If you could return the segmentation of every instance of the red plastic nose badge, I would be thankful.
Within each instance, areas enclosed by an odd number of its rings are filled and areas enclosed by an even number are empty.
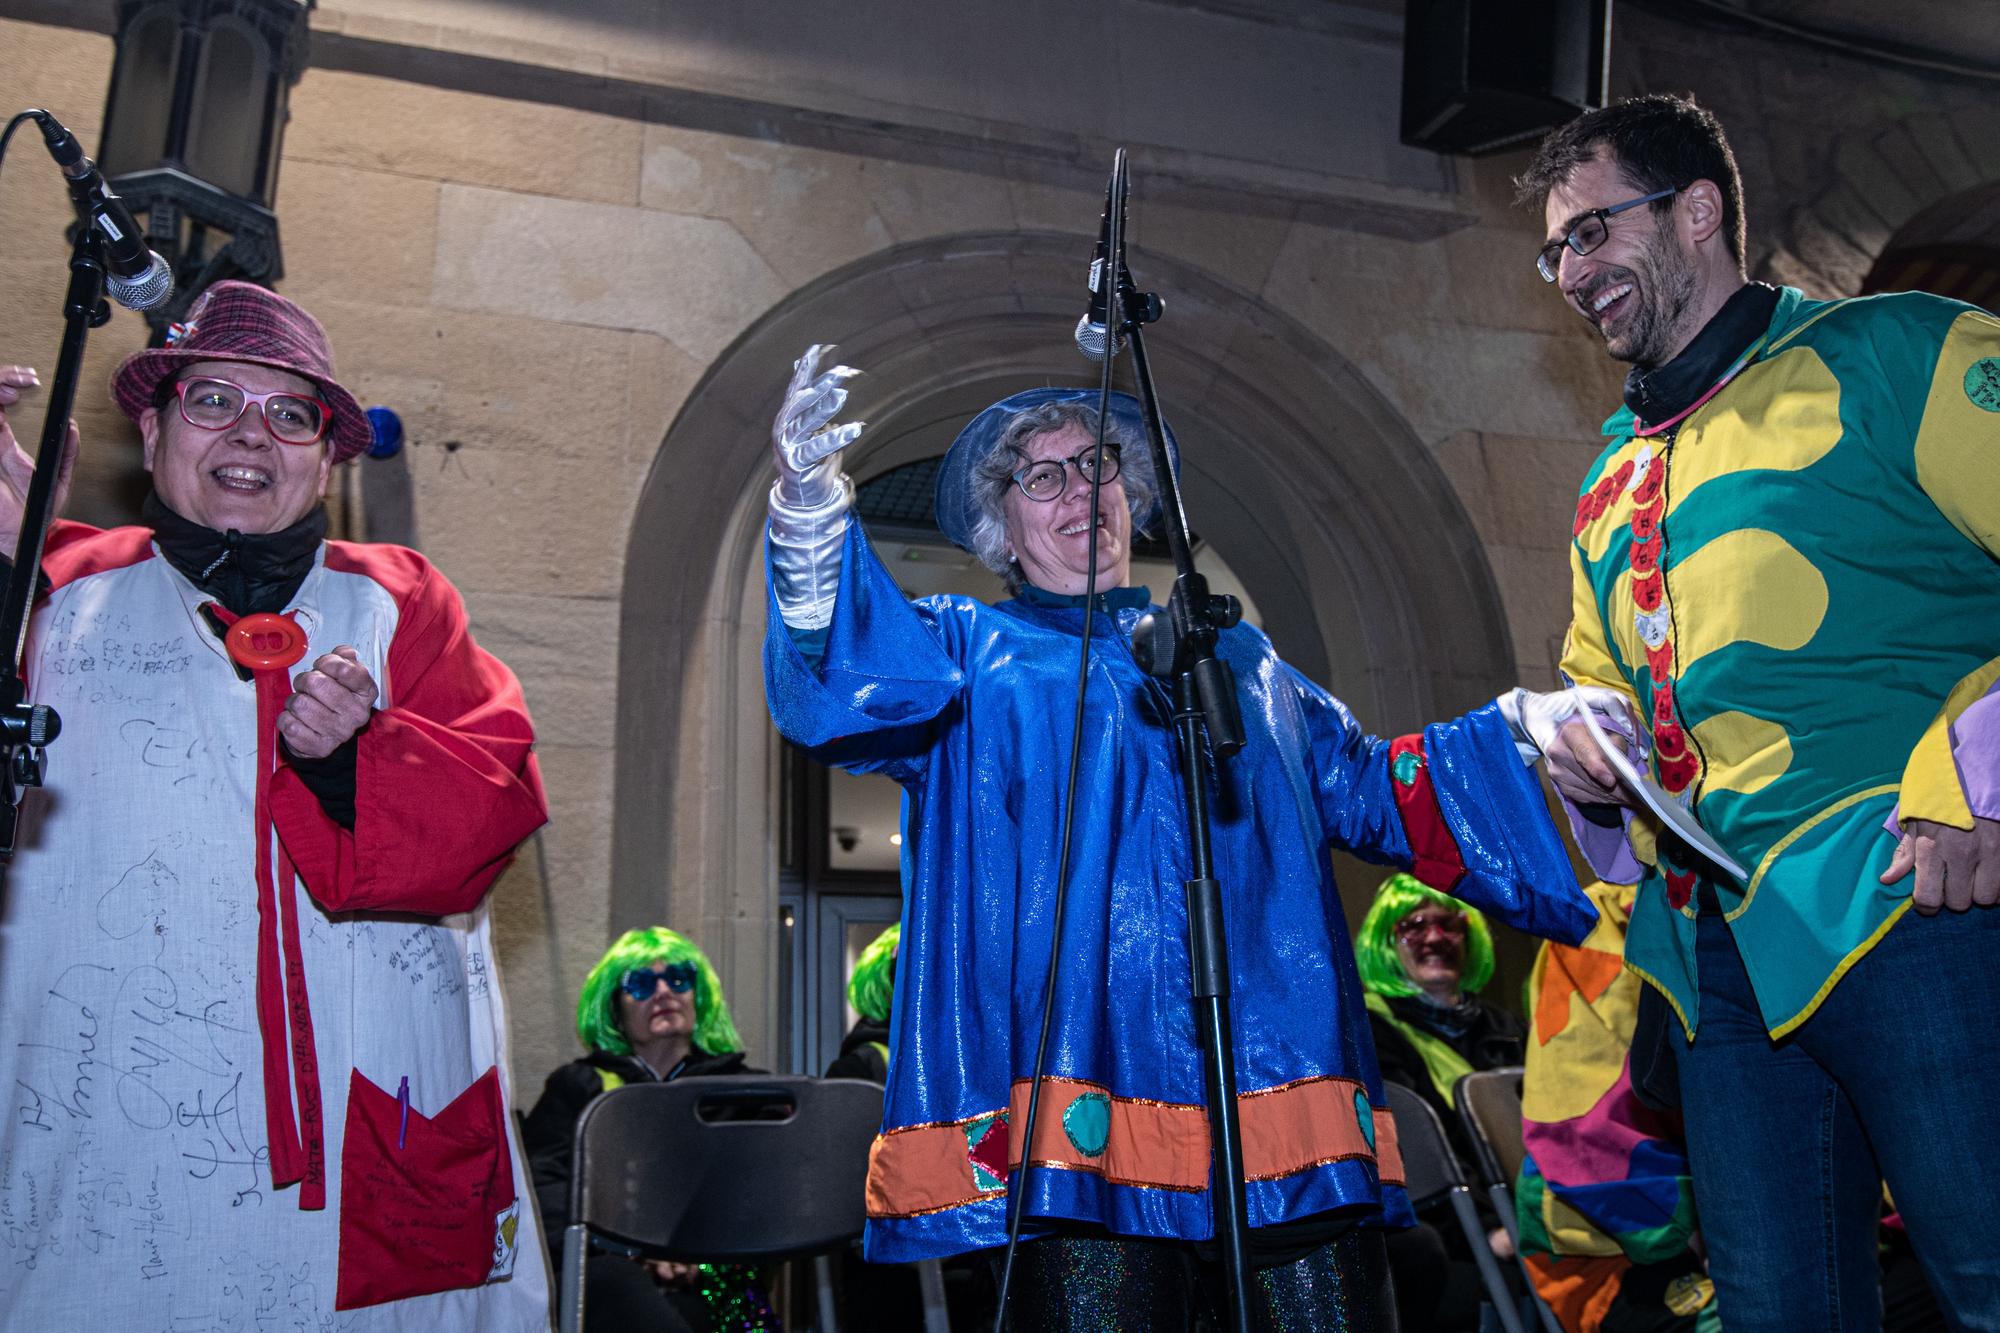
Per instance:
[[[252,671],[289,668],[303,658],[307,649],[306,632],[287,615],[268,613],[259,613],[243,617],[229,628],[225,640],[227,651],[234,661]]]

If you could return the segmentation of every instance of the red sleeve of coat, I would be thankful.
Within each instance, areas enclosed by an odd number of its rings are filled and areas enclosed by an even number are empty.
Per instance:
[[[104,530],[74,521],[58,519],[51,523],[44,546],[42,568],[51,590],[99,573],[136,564],[151,557],[152,531],[142,527],[126,527]],[[1,553],[11,559],[13,551]]]
[[[404,548],[329,542],[325,562],[330,570],[367,576],[391,592],[400,613],[386,661],[392,706],[378,710],[357,739],[355,828],[345,830],[326,816],[317,799],[282,761],[272,781],[270,799],[275,828],[314,901],[329,911],[367,910],[446,915],[474,908],[525,838],[547,821],[547,808],[532,748],[533,732],[519,684],[509,669],[473,642],[459,594],[424,558]]]
[[[1391,745],[1391,786],[1412,852],[1412,873],[1423,883],[1442,892],[1450,892],[1465,874],[1465,866],[1456,839],[1442,813],[1431,778],[1422,734],[1395,737]]]

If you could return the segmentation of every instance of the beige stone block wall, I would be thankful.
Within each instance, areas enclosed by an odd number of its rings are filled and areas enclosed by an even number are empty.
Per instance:
[[[1075,236],[1080,287],[1102,196],[1027,152],[954,169],[811,147],[316,67],[294,91],[279,193],[289,291],[326,320],[350,386],[404,414],[419,543],[465,592],[479,637],[520,672],[539,723],[553,820],[502,881],[493,905],[514,1012],[516,1072],[531,1081],[568,1055],[570,997],[615,926],[609,889],[612,780],[618,735],[620,600],[631,560],[646,577],[709,581],[714,553],[674,552],[674,533],[632,531],[644,480],[747,465],[764,450],[762,413],[743,409],[739,432],[663,454],[661,443],[696,385],[732,343],[790,296],[846,266],[914,241],[1019,230]],[[1447,477],[1490,563],[1521,680],[1552,684],[1568,609],[1566,541],[1578,482],[1600,449],[1599,424],[1616,405],[1622,370],[1531,269],[1541,219],[1512,207],[1510,179],[1523,153],[1454,164],[1457,193],[1431,202],[1434,239],[1412,240],[1314,222],[1280,199],[1156,185],[1138,154],[1131,240],[1142,284],[1146,257],[1189,265],[1296,321],[1353,367]],[[1847,143],[1757,116],[1749,99],[1729,119],[1751,180],[1752,237],[1792,236],[1777,262],[1785,275],[1850,272],[1930,187],[1913,182],[1901,195],[1861,188],[1909,153],[1896,138]],[[68,205],[32,142],[20,138],[0,191],[0,287],[8,298],[0,358],[52,364]],[[1844,132],[1899,116],[1940,177],[1990,169],[1990,114],[1950,92],[1885,110],[1895,80],[1844,101],[1841,70],[1782,62],[1741,83],[1765,103],[1829,107]],[[756,1053],[771,1053],[769,884],[678,883],[661,867],[656,916],[690,928],[744,984],[737,1003]],[[679,48],[608,54],[602,22],[457,0],[434,19],[493,58],[635,79],[689,53]],[[0,86],[57,109],[93,144],[112,52],[107,37],[0,20]],[[146,336],[136,316],[95,332],[80,411],[88,442],[72,513],[97,522],[122,520],[143,492],[132,435],[102,394],[111,367]],[[1693,67],[1670,55],[1683,30],[1644,13],[1627,23],[1621,77],[1685,87]],[[754,647],[739,624],[700,624],[708,678],[684,683],[689,707],[712,705],[718,677],[754,689]],[[403,43],[423,27],[372,1],[323,7],[315,23],[356,40]],[[680,736],[678,758],[706,791],[725,792],[730,765],[755,763],[763,737],[730,735],[720,752]],[[689,831],[681,855],[705,865],[711,843],[752,841],[770,812],[742,807]],[[899,279],[913,304],[941,292],[1003,311],[1013,297],[970,289],[945,262]],[[1196,336],[1201,313],[1170,289],[1159,343]],[[936,108],[911,107],[911,126],[958,124]],[[1192,381],[1162,383],[1169,398],[1199,391]],[[770,366],[773,403],[786,369]]]
[[[891,162],[311,68],[294,92],[279,193],[289,292],[328,324],[344,378],[366,402],[388,403],[404,416],[419,543],[465,593],[479,638],[520,674],[537,718],[553,820],[502,880],[493,903],[513,1015],[515,1071],[530,1082],[570,1053],[569,1002],[613,926],[608,889],[620,589],[627,562],[663,550],[672,534],[632,534],[633,501],[649,469],[711,466],[707,458],[658,458],[659,443],[696,380],[730,342],[789,293],[842,266],[911,240],[987,231],[1046,230],[1077,234],[1079,281],[1102,197],[1027,179]],[[1560,543],[1594,428],[1616,387],[1585,330],[1566,326],[1527,268],[1532,223],[1473,190],[1494,225],[1420,244],[1300,222],[1285,207],[1244,211],[1234,199],[1152,204],[1139,160],[1134,247],[1197,266],[1297,319],[1354,363],[1437,456],[1490,550],[1524,676],[1548,679],[1567,601]],[[772,931],[755,886],[670,885],[662,874],[659,917],[685,912],[705,944],[762,985]],[[8,23],[0,74],[54,71],[100,106],[110,47],[103,37]],[[61,257],[53,240],[43,269],[26,265],[17,243],[0,272],[52,306]],[[61,225],[61,200],[50,184],[34,222],[14,188],[0,192],[15,237]],[[94,466],[79,488],[79,513],[116,510],[119,480]],[[127,318],[120,338],[99,335],[95,385],[144,332]],[[762,450],[760,426],[746,422],[743,438],[712,442],[715,450]],[[745,996],[750,1041],[767,1050],[766,1013]],[[687,577],[663,557],[660,577]]]
[[[572,306],[536,288],[577,250],[549,259],[549,237],[587,238],[574,216],[629,215],[638,193],[640,127],[610,118],[312,68],[294,92],[280,192],[288,291],[326,322],[346,381],[365,402],[390,404],[403,416],[418,543],[464,593],[477,637],[521,677],[535,721],[552,818],[497,884],[491,904],[511,1013],[513,1069],[527,1098],[547,1071],[574,1055],[573,996],[607,941],[618,608],[632,498],[670,414],[700,365],[636,320],[574,320]],[[601,228],[589,235],[604,290],[623,283],[634,249],[623,236]]]

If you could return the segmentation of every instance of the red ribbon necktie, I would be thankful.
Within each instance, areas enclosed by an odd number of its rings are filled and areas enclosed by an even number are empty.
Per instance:
[[[258,750],[255,797],[256,875],[258,888],[257,1013],[263,1048],[263,1076],[271,1174],[275,1186],[300,1184],[299,1208],[318,1211],[326,1205],[326,1172],[322,1107],[313,1029],[302,958],[295,868],[281,846],[275,846],[269,787],[277,764],[277,720],[292,690],[288,670],[305,656],[308,635],[289,615],[262,613],[239,617],[212,602],[207,608],[227,629],[223,642],[232,660],[252,673],[256,689]]]

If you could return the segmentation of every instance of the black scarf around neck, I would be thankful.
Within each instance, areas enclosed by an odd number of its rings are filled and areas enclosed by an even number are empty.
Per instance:
[[[167,560],[208,596],[236,615],[280,612],[288,605],[313,567],[316,554],[329,523],[324,508],[318,506],[291,527],[267,534],[245,534],[233,529],[221,533],[177,514],[153,491],[144,501],[142,515]]]
[[[1633,367],[1625,381],[1623,400],[1642,424],[1656,426],[1691,407],[1768,328],[1780,294],[1777,288],[1761,283],[1748,283],[1737,291],[1676,357],[1655,369]]]

